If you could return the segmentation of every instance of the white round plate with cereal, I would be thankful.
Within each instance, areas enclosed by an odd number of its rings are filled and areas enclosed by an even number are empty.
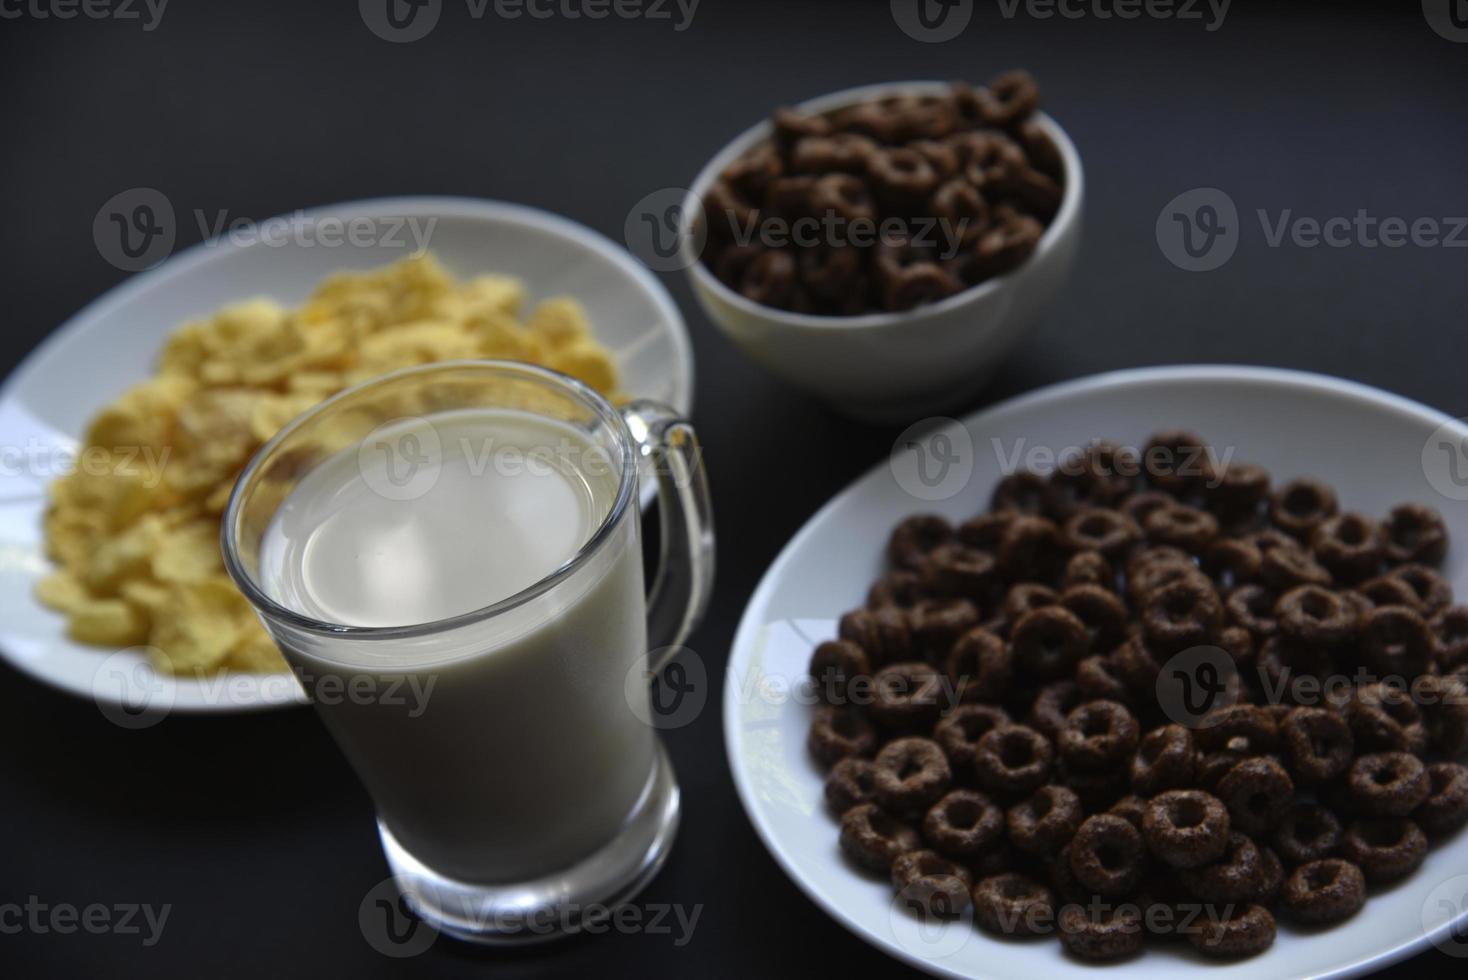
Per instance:
[[[1100,438],[1136,447],[1158,430],[1184,428],[1269,470],[1275,481],[1308,474],[1335,486],[1343,509],[1381,516],[1398,503],[1413,501],[1436,506],[1457,538],[1440,570],[1460,596],[1468,592],[1468,558],[1468,427],[1432,409],[1356,383],[1311,374],[1249,367],[1188,366],[1116,372],[1050,387],[991,408],[964,420],[902,434],[891,456],[836,497],[809,521],[773,563],[747,606],[730,656],[724,699],[725,742],[738,793],[759,835],[777,862],[807,895],[846,928],[888,954],[937,976],[1014,980],[1094,977],[1103,968],[1068,956],[1054,936],[1023,940],[998,939],[975,928],[970,914],[955,922],[928,925],[898,906],[887,878],[861,871],[843,855],[823,794],[823,772],[805,747],[814,708],[808,687],[802,689],[813,645],[835,636],[837,618],[863,604],[869,586],[883,571],[887,533],[901,518],[926,511],[960,521],[986,510],[994,483],[1016,468],[1049,469],[1056,453]],[[1282,919],[1273,947],[1249,959],[1208,961],[1184,943],[1149,944],[1141,954],[1110,967],[1131,976],[1171,977],[1188,968],[1206,968],[1210,976],[1250,979],[1362,975],[1436,945],[1455,956],[1468,956],[1462,925],[1468,920],[1467,830],[1435,845],[1416,874],[1373,892],[1358,915],[1335,928],[1303,931]]]
[[[65,618],[35,600],[35,586],[50,571],[41,531],[48,483],[78,464],[78,440],[98,409],[152,374],[165,341],[178,327],[241,301],[261,296],[295,308],[333,273],[376,269],[426,250],[458,281],[489,272],[520,280],[528,303],[563,295],[579,300],[590,314],[594,339],[613,354],[624,392],[665,402],[686,415],[692,405],[692,350],[682,317],[663,285],[619,244],[570,220],[528,207],[466,198],[414,197],[353,202],[306,210],[220,235],[135,275],[76,314],[25,359],[0,392],[0,657],[44,683],[96,701],[103,713],[124,725],[147,725],[169,711],[198,713],[249,711],[304,703],[304,693],[290,672],[255,674],[236,672],[195,679],[157,673],[142,652],[85,646],[67,638]]]

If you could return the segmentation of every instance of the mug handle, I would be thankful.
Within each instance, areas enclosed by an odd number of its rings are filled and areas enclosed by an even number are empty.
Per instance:
[[[648,400],[636,400],[623,408],[622,413],[640,457],[651,457],[658,488],[661,536],[659,566],[648,598],[648,646],[658,657],[646,665],[651,675],[658,674],[702,619],[711,598],[715,568],[715,543],[711,502],[699,443],[692,425],[667,406]]]

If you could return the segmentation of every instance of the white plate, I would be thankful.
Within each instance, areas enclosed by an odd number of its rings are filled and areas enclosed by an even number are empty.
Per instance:
[[[833,636],[838,615],[862,604],[869,584],[878,576],[890,526],[909,513],[928,510],[959,520],[984,510],[992,487],[1016,452],[1081,446],[1096,437],[1139,446],[1154,431],[1179,425],[1195,430],[1218,447],[1237,447],[1237,459],[1264,464],[1278,480],[1310,473],[1337,487],[1343,508],[1380,515],[1398,501],[1424,501],[1439,507],[1458,538],[1444,570],[1460,596],[1468,592],[1468,483],[1455,484],[1439,441],[1468,439],[1468,428],[1431,409],[1361,385],[1310,374],[1250,368],[1200,366],[1126,371],[1063,384],[1007,402],[941,430],[948,442],[920,436],[916,442],[955,461],[944,481],[940,469],[928,469],[929,485],[916,479],[914,451],[903,447],[825,506],[792,540],[766,574],[747,607],[730,657],[724,701],[725,741],[737,789],[754,826],[775,859],[805,893],[847,929],[897,958],[939,976],[1024,980],[1096,977],[1097,967],[1068,958],[1054,937],[1018,943],[991,938],[966,921],[926,927],[893,905],[890,883],[854,870],[838,851],[836,823],[824,808],[821,773],[804,748],[812,710],[806,698],[788,696],[804,675],[813,643]],[[1373,895],[1363,912],[1340,928],[1306,934],[1282,924],[1275,946],[1259,957],[1226,963],[1206,962],[1186,948],[1156,947],[1118,967],[1128,976],[1170,977],[1195,964],[1216,978],[1344,976],[1377,969],[1427,947],[1468,909],[1468,833],[1433,849],[1424,867],[1407,880]]]
[[[78,313],[31,353],[0,390],[0,533],[0,655],[27,674],[72,693],[96,698],[105,711],[125,705],[198,712],[251,710],[305,702],[293,675],[233,675],[227,680],[176,679],[155,674],[141,655],[130,651],[114,655],[67,640],[62,617],[34,601],[33,586],[50,569],[42,549],[41,522],[47,482],[72,454],[89,417],[105,403],[150,374],[165,338],[182,323],[243,299],[263,295],[292,306],[304,301],[322,279],[340,270],[378,267],[412,254],[415,228],[426,236],[426,245],[457,278],[491,271],[522,278],[532,300],[566,294],[580,299],[591,313],[597,338],[616,353],[628,392],[665,402],[685,414],[691,409],[693,378],[692,354],[683,319],[664,286],[626,251],[602,235],[566,219],[527,207],[471,199],[423,197],[372,200],[317,208],[296,216],[295,224],[318,228],[324,217],[382,222],[372,245],[328,244],[295,233],[253,242],[209,241],[125,282]]]

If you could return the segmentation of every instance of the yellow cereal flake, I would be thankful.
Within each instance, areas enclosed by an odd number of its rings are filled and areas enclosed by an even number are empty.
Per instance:
[[[172,594],[173,607],[165,614],[156,617],[147,641],[155,650],[153,657],[155,667],[169,673],[208,671],[219,667],[253,620],[253,614],[244,599],[227,579],[215,579],[176,588]]]
[[[287,666],[274,642],[261,626],[257,623],[251,628],[244,630],[241,637],[230,651],[225,662],[226,667],[231,670],[255,673],[271,673],[285,670]]]
[[[531,331],[552,349],[560,349],[577,342],[591,339],[590,321],[583,306],[575,299],[562,297],[545,301],[536,308],[528,322]]]
[[[131,646],[142,642],[148,635],[148,620],[140,611],[123,599],[92,599],[70,611],[68,622],[68,634],[72,639],[85,644],[117,648]]]
[[[578,341],[568,346],[550,352],[547,358],[548,366],[578,379],[600,391],[610,391],[615,389],[617,373],[610,354],[603,348],[589,341]]]
[[[220,540],[220,526],[215,520],[197,520],[174,530],[161,540],[151,557],[151,575],[158,582],[184,584],[201,582],[213,578],[221,578],[224,574]]]
[[[72,573],[64,569],[57,569],[37,583],[36,594],[41,601],[51,608],[69,613],[85,606],[92,598],[85,585],[78,580]]]
[[[68,634],[80,642],[113,648],[149,643],[157,668],[174,673],[283,670],[284,662],[264,629],[223,571],[218,522],[236,478],[251,456],[292,419],[348,386],[403,367],[457,359],[498,358],[538,363],[575,376],[615,399],[622,399],[612,355],[595,342],[585,310],[573,298],[547,298],[524,319],[526,287],[514,278],[490,273],[459,283],[429,254],[420,254],[377,270],[334,274],[296,310],[264,298],[238,303],[179,327],[160,351],[157,373],[101,408],[87,428],[75,470],[52,484],[44,526],[46,553],[58,567],[35,587],[38,600],[66,615]],[[346,412],[332,432],[322,431],[318,447],[288,465],[305,466],[360,439],[381,420]],[[425,388],[416,402],[400,405],[402,414],[433,410],[435,394]]]

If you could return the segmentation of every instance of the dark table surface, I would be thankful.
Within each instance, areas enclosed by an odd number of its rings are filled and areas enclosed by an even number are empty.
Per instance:
[[[1439,218],[1468,214],[1467,48],[1435,33],[1416,4],[1289,4],[1239,0],[1216,31],[1200,20],[1098,18],[1087,1],[1084,18],[1041,18],[985,1],[959,39],[922,44],[900,32],[886,2],[703,0],[686,30],[673,20],[474,18],[461,0],[446,0],[436,30],[417,43],[389,44],[370,33],[352,2],[171,3],[150,31],[143,20],[40,17],[49,2],[0,0],[0,264],[5,306],[0,365],[8,369],[80,306],[126,279],[93,245],[92,219],[107,198],[135,186],[161,189],[179,213],[178,249],[202,238],[193,211],[257,218],[336,201],[409,192],[509,199],[561,212],[619,239],[629,208],[654,189],[684,186],[714,150],[773,105],[874,80],[987,76],[1011,65],[1031,67],[1086,162],[1089,194],[1080,266],[1051,315],[1019,347],[976,407],[1044,384],[1119,367],[1180,362],[1236,362],[1308,369],[1352,378],[1467,416],[1460,323],[1468,298],[1468,252],[1446,247],[1271,247],[1255,215]],[[92,706],[0,669],[0,902],[171,906],[160,941],[146,948],[135,934],[0,933],[0,971],[10,976],[808,976],[902,969],[835,925],[791,884],[762,848],[736,799],[724,755],[717,690],[737,618],[768,562],[821,503],[887,453],[899,428],[854,424],[757,370],[699,314],[680,275],[664,277],[687,316],[697,356],[697,419],[716,496],[721,546],[717,599],[692,643],[715,684],[707,711],[666,739],[685,790],[684,829],[668,864],[640,901],[702,907],[690,942],[644,932],[577,939],[523,953],[480,952],[443,939],[420,957],[393,960],[374,951],[358,928],[358,903],[385,875],[368,799],[312,712],[303,710],[247,717],[172,718],[140,733],[115,728]],[[1167,201],[1196,186],[1225,190],[1243,216],[1239,252],[1217,272],[1182,272],[1160,253],[1153,226]],[[1389,972],[1457,965],[1435,951]]]

